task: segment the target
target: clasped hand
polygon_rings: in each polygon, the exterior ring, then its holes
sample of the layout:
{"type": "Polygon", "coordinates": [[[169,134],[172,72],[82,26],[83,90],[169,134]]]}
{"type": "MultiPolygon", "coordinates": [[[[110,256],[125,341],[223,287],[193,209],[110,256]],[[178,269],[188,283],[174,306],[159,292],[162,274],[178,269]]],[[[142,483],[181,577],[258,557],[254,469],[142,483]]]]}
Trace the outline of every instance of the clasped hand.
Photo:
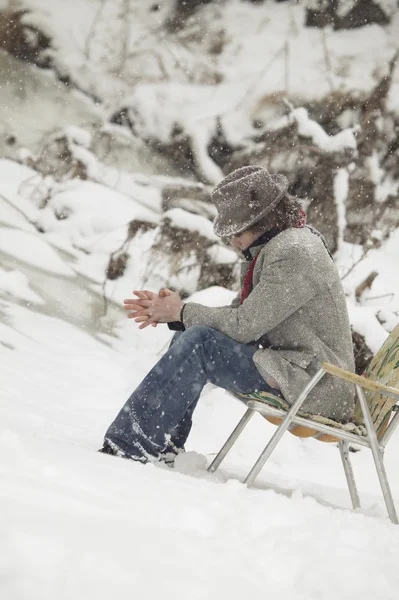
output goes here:
{"type": "Polygon", "coordinates": [[[164,323],[180,320],[180,313],[183,306],[183,302],[177,294],[166,288],[160,291],[159,294],[146,290],[134,290],[133,294],[138,298],[124,299],[124,308],[128,313],[128,318],[134,318],[135,322],[140,323],[139,330],[149,326],[157,327],[157,323],[164,323]]]}

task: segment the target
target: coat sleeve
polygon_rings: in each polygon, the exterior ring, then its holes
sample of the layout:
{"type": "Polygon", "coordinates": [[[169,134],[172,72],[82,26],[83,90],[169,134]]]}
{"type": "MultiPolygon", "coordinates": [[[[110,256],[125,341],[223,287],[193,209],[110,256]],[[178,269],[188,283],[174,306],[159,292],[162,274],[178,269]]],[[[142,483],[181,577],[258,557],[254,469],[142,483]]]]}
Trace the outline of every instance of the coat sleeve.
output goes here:
{"type": "Polygon", "coordinates": [[[181,321],[174,321],[172,322],[167,322],[167,327],[168,325],[169,330],[174,331],[185,331],[185,327],[181,321]]]}
{"type": "Polygon", "coordinates": [[[186,328],[197,325],[207,326],[215,329],[241,343],[248,343],[257,340],[280,324],[303,306],[320,291],[315,277],[312,274],[312,265],[307,262],[299,250],[296,254],[280,259],[263,266],[259,281],[247,298],[242,304],[236,307],[207,307],[194,303],[188,303],[184,305],[183,321],[186,328]]]}

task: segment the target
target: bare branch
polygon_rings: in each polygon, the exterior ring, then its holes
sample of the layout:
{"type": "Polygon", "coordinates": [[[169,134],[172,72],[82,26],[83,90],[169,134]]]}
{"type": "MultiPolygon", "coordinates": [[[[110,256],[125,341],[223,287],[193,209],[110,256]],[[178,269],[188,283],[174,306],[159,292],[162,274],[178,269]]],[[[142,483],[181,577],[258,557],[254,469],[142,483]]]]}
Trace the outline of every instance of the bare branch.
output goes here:
{"type": "Polygon", "coordinates": [[[87,61],[91,60],[90,59],[91,44],[98,24],[101,18],[103,10],[107,1],[108,0],[101,0],[99,6],[97,10],[91,26],[87,37],[85,43],[84,51],[84,55],[87,61]]]}

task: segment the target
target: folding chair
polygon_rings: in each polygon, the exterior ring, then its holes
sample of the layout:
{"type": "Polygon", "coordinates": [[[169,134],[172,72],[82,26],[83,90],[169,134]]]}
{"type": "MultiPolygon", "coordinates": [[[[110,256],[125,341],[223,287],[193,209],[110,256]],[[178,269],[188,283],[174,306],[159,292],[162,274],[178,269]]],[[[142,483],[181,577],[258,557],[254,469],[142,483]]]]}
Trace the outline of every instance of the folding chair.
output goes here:
{"type": "Polygon", "coordinates": [[[251,486],[286,431],[303,438],[312,437],[325,442],[338,442],[339,449],[352,503],[354,509],[361,507],[349,453],[349,443],[366,447],[371,450],[389,517],[393,523],[398,524],[398,519],[383,460],[385,448],[399,422],[399,388],[399,325],[397,325],[369,365],[368,369],[360,376],[328,363],[322,362],[317,372],[293,404],[289,405],[285,400],[265,392],[257,392],[253,394],[232,394],[246,404],[247,410],[207,470],[213,473],[218,468],[254,414],[258,412],[278,427],[243,482],[251,486]],[[326,373],[354,384],[356,391],[356,402],[354,422],[343,424],[320,416],[307,414],[300,411],[301,407],[309,394],[326,373]]]}

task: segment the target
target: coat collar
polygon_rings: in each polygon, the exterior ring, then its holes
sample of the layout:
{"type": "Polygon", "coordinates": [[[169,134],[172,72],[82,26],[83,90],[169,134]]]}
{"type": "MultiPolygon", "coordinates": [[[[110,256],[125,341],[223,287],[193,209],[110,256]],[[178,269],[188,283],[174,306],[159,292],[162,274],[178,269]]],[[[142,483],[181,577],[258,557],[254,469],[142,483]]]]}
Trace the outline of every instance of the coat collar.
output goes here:
{"type": "Polygon", "coordinates": [[[244,258],[248,261],[250,261],[258,255],[262,249],[267,243],[281,232],[281,229],[276,228],[272,228],[264,233],[254,242],[246,249],[242,251],[244,258]]]}

